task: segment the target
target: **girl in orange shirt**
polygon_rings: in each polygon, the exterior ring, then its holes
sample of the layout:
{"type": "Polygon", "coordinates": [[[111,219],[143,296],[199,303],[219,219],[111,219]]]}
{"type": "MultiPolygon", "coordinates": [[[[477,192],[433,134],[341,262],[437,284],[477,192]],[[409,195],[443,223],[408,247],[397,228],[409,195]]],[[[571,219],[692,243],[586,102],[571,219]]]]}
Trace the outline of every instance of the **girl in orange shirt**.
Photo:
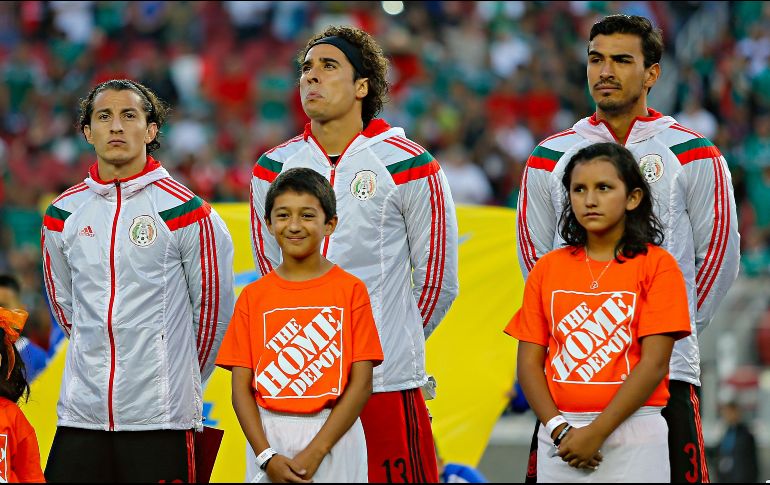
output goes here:
{"type": "Polygon", "coordinates": [[[38,444],[34,430],[16,403],[23,397],[28,398],[29,391],[24,364],[19,353],[14,344],[19,337],[28,316],[25,310],[10,310],[0,307],[0,482],[46,482],[41,468],[38,444]]]}
{"type": "Polygon", "coordinates": [[[526,282],[523,305],[504,331],[519,340],[518,377],[527,399],[543,425],[538,435],[537,477],[541,482],[666,482],[670,479],[667,426],[661,412],[668,399],[668,377],[669,361],[675,340],[689,335],[692,327],[684,279],[673,256],[658,246],[664,237],[660,225],[653,213],[650,191],[632,154],[625,147],[610,142],[584,147],[573,156],[567,166],[562,181],[567,202],[559,224],[566,247],[552,251],[538,261],[526,282]]]}

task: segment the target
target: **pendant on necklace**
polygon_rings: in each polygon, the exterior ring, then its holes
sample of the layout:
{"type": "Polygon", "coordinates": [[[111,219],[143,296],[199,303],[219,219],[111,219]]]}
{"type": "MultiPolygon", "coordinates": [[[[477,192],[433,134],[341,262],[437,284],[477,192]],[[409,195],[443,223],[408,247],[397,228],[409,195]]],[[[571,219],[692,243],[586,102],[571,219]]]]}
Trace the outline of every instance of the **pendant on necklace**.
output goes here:
{"type": "Polygon", "coordinates": [[[599,286],[597,281],[593,281],[590,286],[590,289],[597,289],[598,287],[599,286]]]}

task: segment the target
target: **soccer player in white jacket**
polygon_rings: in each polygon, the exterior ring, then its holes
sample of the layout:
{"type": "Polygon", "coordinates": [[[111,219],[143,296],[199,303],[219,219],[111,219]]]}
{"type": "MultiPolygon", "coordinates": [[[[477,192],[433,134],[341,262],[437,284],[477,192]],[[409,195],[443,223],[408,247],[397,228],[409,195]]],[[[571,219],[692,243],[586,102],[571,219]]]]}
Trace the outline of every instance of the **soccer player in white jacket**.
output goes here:
{"type": "Polygon", "coordinates": [[[81,102],[80,125],[87,141],[94,146],[97,159],[84,182],[64,191],[47,209],[42,230],[42,246],[46,288],[53,314],[68,336],[69,344],[57,412],[57,429],[45,472],[47,481],[104,482],[195,482],[193,431],[202,430],[202,385],[213,371],[215,359],[234,307],[232,241],[224,222],[208,204],[170,177],[167,171],[147,153],[159,147],[157,138],[167,110],[151,90],[131,80],[111,80],[97,86],[81,102]]]}
{"type": "MultiPolygon", "coordinates": [[[[676,342],[670,363],[670,400],[663,413],[668,425],[672,482],[709,482],[699,410],[700,362],[697,335],[704,330],[737,275],[739,266],[739,236],[731,177],[725,159],[710,140],[647,107],[647,95],[661,74],[662,34],[643,16],[611,15],[594,24],[591,30],[587,54],[588,87],[596,105],[596,114],[577,122],[572,128],[547,138],[536,147],[526,163],[518,204],[518,251],[520,266],[525,277],[540,257],[563,244],[558,231],[558,218],[566,201],[559,185],[566,163],[581,148],[599,142],[615,142],[623,145],[634,154],[653,193],[655,213],[664,226],[665,238],[662,246],[676,258],[687,284],[692,330],[691,336],[676,342]]],[[[533,481],[536,466],[529,465],[527,481],[533,481]]]]}
{"type": "MultiPolygon", "coordinates": [[[[374,118],[381,108],[387,89],[387,60],[373,38],[364,31],[347,27],[331,27],[311,38],[298,57],[301,68],[299,87],[303,108],[311,121],[302,134],[264,153],[254,167],[251,189],[252,244],[256,268],[263,276],[281,262],[281,251],[265,227],[265,196],[271,182],[284,170],[294,167],[308,167],[324,175],[331,183],[336,194],[339,219],[337,230],[321,245],[324,256],[366,283],[385,359],[373,372],[373,393],[361,416],[368,448],[369,478],[371,482],[438,482],[438,476],[430,422],[420,389],[428,381],[425,369],[425,341],[445,315],[458,292],[457,265],[457,227],[455,211],[447,181],[437,161],[421,146],[405,137],[403,129],[389,126],[384,120],[374,118]]],[[[247,476],[257,472],[252,459],[247,476]]]]}

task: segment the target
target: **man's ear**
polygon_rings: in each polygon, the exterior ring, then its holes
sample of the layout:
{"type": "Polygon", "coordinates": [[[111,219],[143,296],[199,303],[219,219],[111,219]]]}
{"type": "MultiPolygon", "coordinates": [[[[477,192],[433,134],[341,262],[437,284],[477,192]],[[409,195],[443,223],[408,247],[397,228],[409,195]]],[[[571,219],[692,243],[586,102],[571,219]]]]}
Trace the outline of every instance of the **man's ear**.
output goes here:
{"type": "Polygon", "coordinates": [[[91,133],[90,125],[85,125],[83,128],[83,133],[86,139],[89,144],[93,145],[93,143],[91,133]]]}
{"type": "Polygon", "coordinates": [[[158,128],[157,123],[153,122],[148,124],[147,131],[145,138],[145,144],[149,144],[151,142],[156,138],[158,132],[158,128]]]}
{"type": "Polygon", "coordinates": [[[368,78],[360,78],[355,81],[356,87],[356,99],[364,99],[368,94],[369,85],[368,84],[368,78]]]}
{"type": "Polygon", "coordinates": [[[646,89],[650,89],[655,85],[657,81],[660,76],[661,70],[660,65],[657,63],[651,66],[647,70],[646,80],[645,78],[644,86],[646,89]]]}

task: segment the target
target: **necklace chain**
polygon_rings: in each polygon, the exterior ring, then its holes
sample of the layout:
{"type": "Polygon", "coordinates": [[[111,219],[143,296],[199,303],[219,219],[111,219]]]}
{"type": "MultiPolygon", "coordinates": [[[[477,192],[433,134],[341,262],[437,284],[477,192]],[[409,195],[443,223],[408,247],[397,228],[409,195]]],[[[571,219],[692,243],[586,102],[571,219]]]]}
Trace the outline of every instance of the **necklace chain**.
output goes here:
{"type": "Polygon", "coordinates": [[[600,286],[598,282],[608,269],[612,262],[614,258],[609,261],[596,279],[594,276],[590,264],[587,249],[586,251],[586,256],[585,261],[591,276],[592,282],[590,286],[592,290],[596,289],[600,286]]]}

